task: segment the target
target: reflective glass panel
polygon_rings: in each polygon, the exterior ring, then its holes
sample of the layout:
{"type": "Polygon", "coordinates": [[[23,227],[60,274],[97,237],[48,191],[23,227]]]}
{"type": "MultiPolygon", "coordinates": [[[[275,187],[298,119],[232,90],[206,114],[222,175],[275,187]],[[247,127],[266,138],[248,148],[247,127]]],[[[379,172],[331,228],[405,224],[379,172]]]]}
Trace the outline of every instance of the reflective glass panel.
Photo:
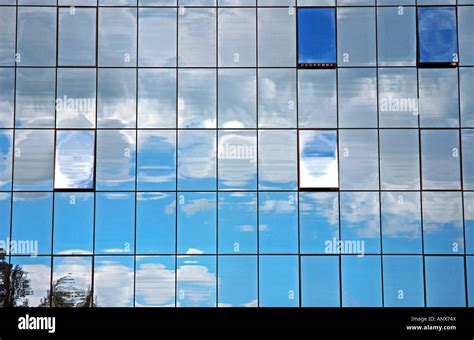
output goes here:
{"type": "Polygon", "coordinates": [[[298,224],[297,197],[295,193],[273,192],[259,192],[259,247],[260,253],[269,254],[289,254],[298,253],[298,224]]]}
{"type": "Polygon", "coordinates": [[[416,192],[381,192],[381,199],[382,227],[382,236],[383,252],[391,254],[418,254],[422,252],[421,222],[420,193],[416,192]]]}
{"type": "Polygon", "coordinates": [[[202,254],[216,254],[216,248],[217,225],[216,220],[217,209],[216,204],[216,193],[180,192],[178,195],[178,225],[177,229],[178,245],[178,253],[181,254],[197,255],[202,254]]]}
{"type": "Polygon", "coordinates": [[[259,307],[298,307],[299,303],[299,290],[298,279],[299,275],[298,256],[288,256],[268,255],[266,256],[260,256],[259,261],[259,307]]]}
{"type": "Polygon", "coordinates": [[[426,303],[428,307],[466,307],[465,294],[464,261],[464,257],[453,257],[430,256],[425,258],[426,303]]]}
{"type": "Polygon", "coordinates": [[[305,256],[301,258],[301,281],[302,307],[340,307],[340,290],[339,267],[339,256],[305,256]]]}
{"type": "Polygon", "coordinates": [[[422,169],[423,189],[460,189],[460,170],[459,147],[459,135],[458,131],[452,130],[421,130],[421,136],[422,158],[422,169]]]}
{"type": "Polygon", "coordinates": [[[423,260],[421,256],[383,256],[384,293],[384,307],[424,307],[423,260]]]}
{"type": "MultiPolygon", "coordinates": [[[[0,39],[0,65],[5,66],[10,66],[14,64],[15,60],[15,46],[16,24],[16,11],[15,7],[2,7],[0,10],[0,20],[1,24],[0,39]]],[[[11,3],[15,4],[15,0],[11,3]]]]}
{"type": "Polygon", "coordinates": [[[301,192],[299,195],[299,212],[300,234],[300,252],[307,254],[315,254],[332,253],[333,247],[328,247],[339,240],[339,213],[338,194],[334,192],[329,193],[323,192],[307,193],[301,192]]]}
{"type": "Polygon", "coordinates": [[[382,307],[382,293],[381,256],[367,256],[363,257],[351,256],[343,256],[341,265],[342,267],[342,307],[382,307]]]}
{"type": "Polygon", "coordinates": [[[93,307],[92,284],[92,257],[54,257],[52,285],[54,299],[52,299],[52,307],[72,308],[89,307],[93,307]]]}
{"type": "Polygon", "coordinates": [[[13,132],[10,130],[0,130],[0,185],[0,190],[11,190],[12,184],[12,170],[13,148],[13,132]]]}
{"type": "Polygon", "coordinates": [[[251,189],[255,190],[257,186],[257,160],[256,131],[240,131],[219,131],[218,148],[218,175],[219,181],[218,185],[220,190],[228,190],[251,189]]]}
{"type": "Polygon", "coordinates": [[[422,192],[423,214],[424,252],[428,254],[451,254],[464,253],[463,221],[462,210],[462,197],[461,193],[453,192],[422,192]]]}
{"type": "Polygon", "coordinates": [[[418,34],[419,56],[419,63],[426,63],[439,62],[444,63],[456,62],[459,60],[458,55],[457,38],[456,9],[453,7],[420,7],[418,10],[418,34]]]}
{"type": "Polygon", "coordinates": [[[135,212],[135,194],[131,193],[96,193],[96,200],[95,231],[95,253],[100,254],[129,254],[134,252],[134,242],[135,224],[134,220],[135,212]]]}
{"type": "Polygon", "coordinates": [[[218,307],[258,307],[258,283],[257,256],[220,256],[218,263],[218,307]]]}
{"type": "Polygon", "coordinates": [[[56,132],[55,178],[55,189],[93,189],[95,186],[95,131],[80,130],[76,131],[68,130],[61,130],[56,132]]]}
{"type": "Polygon", "coordinates": [[[14,80],[15,74],[13,68],[0,68],[0,128],[9,128],[13,127],[14,96],[15,86],[14,80]]]}
{"type": "Polygon", "coordinates": [[[135,307],[175,307],[175,257],[169,256],[141,256],[136,258],[135,298],[135,307]]]}
{"type": "Polygon", "coordinates": [[[134,257],[130,256],[109,256],[107,257],[96,257],[94,265],[94,305],[97,307],[133,307],[134,283],[134,257]]]}
{"type": "Polygon", "coordinates": [[[139,254],[171,254],[175,253],[176,234],[176,197],[175,193],[155,192],[137,193],[137,207],[136,230],[136,252],[139,254]]]}
{"type": "Polygon", "coordinates": [[[216,256],[178,256],[177,281],[177,307],[216,307],[217,285],[216,264],[216,256]]]}
{"type": "Polygon", "coordinates": [[[474,130],[470,130],[464,129],[466,130],[462,130],[462,159],[463,165],[462,169],[463,175],[463,190],[474,190],[474,130]]]}
{"type": "Polygon", "coordinates": [[[249,192],[223,192],[219,193],[218,214],[219,218],[218,225],[219,230],[218,235],[218,239],[219,253],[228,254],[257,254],[257,194],[249,192]]]}
{"type": "Polygon", "coordinates": [[[56,193],[54,201],[55,202],[54,217],[54,243],[53,248],[55,254],[74,254],[78,255],[91,254],[93,250],[94,211],[94,193],[56,193]]]}
{"type": "Polygon", "coordinates": [[[176,132],[169,130],[139,130],[138,133],[137,178],[138,182],[137,184],[138,190],[176,190],[176,132]]]}
{"type": "Polygon", "coordinates": [[[338,188],[339,184],[338,175],[339,177],[338,166],[337,143],[337,131],[321,131],[301,130],[299,134],[299,187],[303,189],[332,188],[338,188]]]}

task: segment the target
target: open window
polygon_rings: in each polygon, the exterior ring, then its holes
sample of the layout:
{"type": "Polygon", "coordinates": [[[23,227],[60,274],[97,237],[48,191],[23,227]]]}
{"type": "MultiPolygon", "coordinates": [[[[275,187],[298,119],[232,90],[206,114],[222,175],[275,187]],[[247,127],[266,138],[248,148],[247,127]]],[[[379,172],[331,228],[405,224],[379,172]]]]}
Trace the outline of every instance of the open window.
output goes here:
{"type": "Polygon", "coordinates": [[[334,130],[299,130],[299,187],[300,191],[319,191],[338,190],[339,187],[337,143],[337,132],[334,130]]]}
{"type": "Polygon", "coordinates": [[[336,67],[336,21],[334,8],[298,8],[298,67],[303,68],[332,68],[336,67]]]}
{"type": "Polygon", "coordinates": [[[92,130],[58,130],[56,133],[56,145],[55,174],[54,187],[56,191],[93,191],[95,188],[95,132],[92,130]]]}
{"type": "Polygon", "coordinates": [[[418,67],[457,67],[459,59],[457,35],[456,12],[455,7],[420,7],[418,10],[418,67]]]}

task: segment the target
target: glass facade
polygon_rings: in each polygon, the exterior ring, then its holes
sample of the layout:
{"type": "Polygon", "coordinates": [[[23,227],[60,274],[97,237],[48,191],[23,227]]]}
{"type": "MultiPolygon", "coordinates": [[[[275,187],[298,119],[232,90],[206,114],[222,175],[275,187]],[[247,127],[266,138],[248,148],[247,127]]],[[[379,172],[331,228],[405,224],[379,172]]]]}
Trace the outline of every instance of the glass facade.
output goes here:
{"type": "Polygon", "coordinates": [[[0,0],[0,250],[0,306],[114,307],[474,307],[474,0],[0,0]]]}

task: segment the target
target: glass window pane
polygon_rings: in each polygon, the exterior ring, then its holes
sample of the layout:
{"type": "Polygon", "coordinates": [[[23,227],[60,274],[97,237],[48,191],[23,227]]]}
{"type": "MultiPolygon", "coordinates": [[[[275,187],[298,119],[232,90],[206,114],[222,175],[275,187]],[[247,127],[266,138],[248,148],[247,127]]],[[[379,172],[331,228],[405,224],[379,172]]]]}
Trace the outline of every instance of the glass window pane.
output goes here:
{"type": "Polygon", "coordinates": [[[218,30],[219,38],[218,43],[219,57],[218,55],[219,66],[246,67],[251,67],[256,65],[256,11],[250,8],[238,9],[219,9],[218,18],[219,25],[218,30]]]}
{"type": "Polygon", "coordinates": [[[86,8],[59,8],[59,33],[58,50],[59,48],[58,61],[59,65],[70,66],[94,66],[96,63],[96,9],[86,8]]]}
{"type": "Polygon", "coordinates": [[[301,192],[299,198],[300,248],[300,252],[306,254],[321,254],[328,253],[327,245],[329,240],[332,243],[339,241],[339,213],[338,194],[334,192],[325,192],[309,193],[301,192]]]}
{"type": "Polygon", "coordinates": [[[218,238],[219,253],[230,254],[257,254],[257,198],[256,193],[246,192],[221,192],[219,196],[218,214],[219,218],[218,229],[219,227],[218,238]]]}
{"type": "Polygon", "coordinates": [[[459,132],[454,130],[421,130],[422,162],[422,169],[423,189],[460,189],[460,171],[459,148],[459,132]]]}
{"type": "Polygon", "coordinates": [[[296,74],[294,69],[260,69],[258,73],[258,125],[262,128],[291,128],[296,127],[296,74]]]}
{"type": "Polygon", "coordinates": [[[55,206],[54,213],[54,254],[75,254],[80,255],[87,254],[91,254],[93,250],[94,210],[94,193],[56,193],[54,202],[55,206]]]}
{"type": "Polygon", "coordinates": [[[456,9],[453,7],[420,7],[418,10],[418,31],[419,63],[429,63],[438,62],[445,63],[458,62],[457,30],[456,19],[456,9]]]}
{"type": "Polygon", "coordinates": [[[344,68],[338,70],[339,124],[339,128],[373,128],[377,127],[377,83],[376,70],[367,68],[344,68]]]}
{"type": "Polygon", "coordinates": [[[55,169],[55,189],[94,189],[95,185],[95,132],[82,130],[78,131],[64,130],[56,132],[56,146],[55,169]]]}
{"type": "Polygon", "coordinates": [[[465,234],[466,254],[474,254],[474,192],[464,192],[464,218],[465,234]]]}
{"type": "Polygon", "coordinates": [[[178,194],[178,227],[177,231],[178,237],[178,254],[216,254],[216,247],[217,224],[216,217],[217,210],[216,203],[216,193],[182,192],[178,194]]]}
{"type": "Polygon", "coordinates": [[[418,127],[418,95],[417,70],[414,68],[378,68],[379,113],[379,121],[380,127],[418,127]]]}
{"type": "MultiPolygon", "coordinates": [[[[376,66],[376,41],[375,8],[338,8],[337,13],[337,38],[338,60],[338,65],[343,66],[376,66]]],[[[354,1],[350,0],[351,4],[354,1]]]]}
{"type": "Polygon", "coordinates": [[[358,189],[377,190],[379,185],[378,168],[378,138],[376,130],[339,130],[339,147],[340,185],[341,189],[346,190],[358,189]]]}
{"type": "Polygon", "coordinates": [[[177,2],[177,0],[139,0],[139,6],[176,6],[177,2]]]}
{"type": "Polygon", "coordinates": [[[467,269],[467,273],[468,295],[469,307],[473,307],[474,305],[474,257],[470,256],[466,257],[467,265],[466,264],[467,269]]]}
{"type": "Polygon", "coordinates": [[[18,8],[18,19],[17,64],[24,66],[52,66],[56,65],[56,8],[26,7],[18,8]]]}
{"type": "Polygon", "coordinates": [[[134,257],[130,256],[109,256],[107,257],[97,257],[94,264],[94,305],[97,307],[133,307],[134,283],[134,257]]]}
{"type": "Polygon", "coordinates": [[[334,243],[329,244],[333,249],[337,250],[341,247],[341,253],[348,254],[356,254],[360,257],[367,253],[372,254],[377,254],[381,252],[380,247],[380,237],[379,194],[376,192],[340,192],[340,199],[341,243],[339,247],[335,247],[334,243]]]}
{"type": "Polygon", "coordinates": [[[216,186],[216,135],[215,131],[209,131],[197,130],[191,131],[181,130],[178,134],[178,144],[179,148],[178,155],[178,186],[180,190],[215,190],[216,186]]]}
{"type": "Polygon", "coordinates": [[[97,4],[97,0],[59,0],[58,4],[61,6],[79,5],[88,6],[96,6],[97,4]]]}
{"type": "Polygon", "coordinates": [[[220,69],[218,72],[218,89],[219,93],[218,100],[218,120],[220,128],[256,128],[257,92],[256,70],[252,69],[220,69]]]}
{"type": "Polygon", "coordinates": [[[216,70],[204,69],[180,69],[178,77],[178,123],[180,128],[216,128],[216,102],[217,98],[216,87],[216,70]]]}
{"type": "MultiPolygon", "coordinates": [[[[14,65],[15,61],[15,51],[16,19],[16,11],[15,7],[2,7],[0,10],[0,20],[1,24],[0,39],[0,65],[10,66],[14,65]]],[[[13,5],[15,2],[13,0],[13,5]]]]}
{"type": "Polygon", "coordinates": [[[462,130],[462,156],[463,165],[462,169],[463,175],[463,190],[474,190],[474,130],[462,130]]]}
{"type": "MultiPolygon", "coordinates": [[[[10,237],[11,212],[11,193],[0,192],[0,239],[5,240],[10,237]]],[[[2,245],[0,248],[0,253],[4,254],[6,249],[6,245],[2,245]]],[[[0,256],[0,262],[2,259],[1,254],[0,256]]]]}
{"type": "Polygon", "coordinates": [[[178,17],[178,66],[194,66],[207,67],[216,66],[216,10],[212,8],[181,8],[178,17]]]}
{"type": "Polygon", "coordinates": [[[474,96],[471,94],[474,93],[474,68],[459,68],[460,76],[459,82],[460,90],[460,99],[461,119],[461,123],[463,127],[474,127],[474,96]]]}
{"type": "Polygon", "coordinates": [[[316,8],[306,9],[302,8],[298,10],[298,64],[327,63],[336,64],[336,26],[335,9],[331,8],[316,8]]]}
{"type": "Polygon", "coordinates": [[[138,128],[176,128],[176,71],[169,69],[138,69],[138,128]]]}
{"type": "Polygon", "coordinates": [[[122,130],[106,131],[102,130],[97,132],[97,149],[96,184],[97,190],[134,190],[135,186],[136,138],[136,132],[122,130]]]}
{"type": "Polygon", "coordinates": [[[53,186],[54,145],[54,131],[50,130],[15,130],[15,137],[14,183],[14,190],[51,190],[53,186]]]}
{"type": "Polygon", "coordinates": [[[305,256],[301,258],[301,265],[302,307],[340,307],[340,301],[339,256],[305,256]]]}
{"type": "Polygon", "coordinates": [[[136,127],[136,69],[100,69],[98,83],[98,106],[97,111],[98,127],[105,128],[113,128],[136,127]]]}
{"type": "Polygon", "coordinates": [[[257,140],[255,131],[244,131],[219,131],[218,150],[218,161],[219,190],[238,190],[240,189],[253,190],[257,189],[257,140]]]}
{"type": "Polygon", "coordinates": [[[298,256],[282,256],[272,255],[270,256],[260,256],[259,261],[259,286],[260,292],[259,296],[260,300],[259,307],[299,307],[299,275],[298,256]]]}
{"type": "Polygon", "coordinates": [[[11,258],[11,266],[20,270],[23,275],[23,279],[21,279],[22,285],[26,286],[26,291],[24,296],[17,296],[13,302],[13,306],[20,307],[49,307],[49,302],[47,298],[48,292],[50,290],[51,268],[51,257],[42,257],[19,256],[11,258]]]}
{"type": "Polygon", "coordinates": [[[336,70],[321,70],[316,71],[310,70],[298,70],[298,123],[300,128],[337,128],[337,111],[336,88],[336,70]]]}
{"type": "Polygon", "coordinates": [[[137,0],[98,0],[99,5],[102,6],[136,6],[137,4],[137,0]]]}
{"type": "Polygon", "coordinates": [[[377,8],[377,28],[378,50],[378,61],[380,66],[415,66],[416,58],[416,15],[415,8],[399,6],[395,7],[377,8]]]}
{"type": "Polygon", "coordinates": [[[259,192],[259,247],[260,253],[269,254],[289,254],[298,253],[298,224],[297,197],[294,193],[288,192],[259,192]]]}
{"type": "Polygon", "coordinates": [[[381,199],[382,225],[382,236],[383,252],[391,254],[420,254],[422,251],[421,222],[420,193],[416,192],[381,192],[381,199]]]}
{"type": "Polygon", "coordinates": [[[42,193],[23,192],[15,192],[13,198],[12,233],[11,237],[12,241],[27,243],[25,247],[18,248],[15,252],[12,249],[11,253],[23,255],[51,254],[52,219],[53,197],[52,193],[40,192],[42,193]]]}
{"type": "Polygon", "coordinates": [[[380,150],[381,184],[382,190],[418,190],[420,186],[419,151],[419,136],[417,130],[379,130],[380,150]]]}
{"type": "Polygon", "coordinates": [[[96,113],[96,73],[95,69],[87,69],[61,68],[57,70],[57,83],[56,116],[58,128],[91,128],[95,127],[96,113]]]}
{"type": "Polygon", "coordinates": [[[182,256],[178,257],[177,282],[177,291],[178,307],[216,307],[216,302],[217,279],[216,274],[216,256],[182,256]]]}
{"type": "Polygon", "coordinates": [[[291,66],[295,66],[296,54],[296,14],[294,8],[258,8],[258,65],[266,67],[291,66]]]}
{"type": "Polygon", "coordinates": [[[292,190],[296,189],[297,185],[297,136],[295,131],[259,131],[258,145],[259,185],[259,190],[292,190]]]}
{"type": "Polygon", "coordinates": [[[99,35],[98,39],[99,57],[98,61],[100,66],[127,66],[131,67],[136,65],[137,31],[137,10],[132,8],[103,8],[99,8],[99,35]]]}
{"type": "Polygon", "coordinates": [[[459,42],[460,56],[460,61],[461,65],[474,65],[474,21],[471,19],[474,15],[474,7],[470,6],[460,6],[457,8],[458,12],[459,42]]]}
{"type": "Polygon", "coordinates": [[[342,307],[382,307],[382,289],[381,260],[380,256],[367,256],[363,257],[351,256],[343,256],[341,265],[342,267],[342,307]]]}
{"type": "Polygon", "coordinates": [[[430,256],[425,258],[426,301],[427,307],[466,307],[465,294],[466,288],[464,274],[464,257],[452,257],[430,256]]]}
{"type": "Polygon", "coordinates": [[[420,127],[459,127],[458,80],[457,69],[421,69],[419,72],[419,85],[420,107],[420,127]]]}
{"type": "Polygon", "coordinates": [[[424,307],[423,259],[421,256],[383,256],[383,263],[384,287],[384,307],[424,307]]]}
{"type": "Polygon", "coordinates": [[[175,254],[176,230],[176,197],[175,193],[165,193],[151,192],[149,193],[137,193],[136,239],[137,244],[136,249],[137,254],[175,254]]]}
{"type": "Polygon", "coordinates": [[[15,74],[15,70],[12,68],[0,68],[0,128],[9,128],[13,127],[14,95],[15,85],[14,80],[15,74]]]}
{"type": "Polygon", "coordinates": [[[176,61],[177,45],[176,38],[177,30],[176,19],[176,9],[166,8],[140,8],[139,11],[139,61],[139,66],[176,66],[176,61]]]}
{"type": "Polygon", "coordinates": [[[141,256],[136,258],[135,299],[135,307],[175,307],[175,257],[167,256],[141,256]]]}
{"type": "Polygon", "coordinates": [[[257,256],[220,256],[218,263],[218,294],[218,307],[258,307],[258,289],[257,266],[257,256]]]}
{"type": "Polygon", "coordinates": [[[95,238],[95,253],[100,254],[126,254],[133,253],[134,249],[134,239],[135,223],[134,219],[135,211],[135,193],[96,193],[95,238]]]}
{"type": "Polygon", "coordinates": [[[462,199],[461,193],[453,192],[423,192],[422,196],[423,210],[424,252],[430,254],[449,254],[464,253],[464,249],[462,199]]]}
{"type": "Polygon", "coordinates": [[[16,91],[16,103],[15,126],[19,128],[37,127],[39,128],[50,127],[54,127],[55,111],[55,79],[56,77],[54,69],[42,68],[22,68],[17,70],[16,91]]]}
{"type": "Polygon", "coordinates": [[[332,188],[339,188],[339,180],[337,146],[337,131],[318,131],[304,130],[299,132],[299,187],[303,189],[332,188]]]}
{"type": "Polygon", "coordinates": [[[11,190],[12,186],[12,169],[13,147],[13,135],[12,130],[0,130],[0,185],[0,190],[11,190]]]}
{"type": "Polygon", "coordinates": [[[139,190],[176,190],[176,131],[166,130],[155,131],[151,130],[138,130],[138,162],[137,175],[138,181],[137,185],[139,190]]]}
{"type": "Polygon", "coordinates": [[[49,296],[52,301],[52,307],[93,307],[92,284],[92,257],[54,257],[52,288],[53,296],[49,296]]]}

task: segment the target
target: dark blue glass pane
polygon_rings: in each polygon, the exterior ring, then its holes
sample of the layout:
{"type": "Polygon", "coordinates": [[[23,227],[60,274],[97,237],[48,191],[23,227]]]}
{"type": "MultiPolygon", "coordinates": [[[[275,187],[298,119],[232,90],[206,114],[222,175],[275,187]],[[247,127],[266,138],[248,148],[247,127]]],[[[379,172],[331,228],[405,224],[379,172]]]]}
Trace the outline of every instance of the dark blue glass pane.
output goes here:
{"type": "Polygon", "coordinates": [[[454,7],[424,7],[418,9],[418,27],[419,49],[419,63],[439,62],[443,63],[458,62],[457,32],[456,23],[456,13],[454,7]]]}
{"type": "Polygon", "coordinates": [[[335,11],[331,8],[305,8],[298,10],[298,57],[299,63],[336,63],[335,21],[335,11]]]}

